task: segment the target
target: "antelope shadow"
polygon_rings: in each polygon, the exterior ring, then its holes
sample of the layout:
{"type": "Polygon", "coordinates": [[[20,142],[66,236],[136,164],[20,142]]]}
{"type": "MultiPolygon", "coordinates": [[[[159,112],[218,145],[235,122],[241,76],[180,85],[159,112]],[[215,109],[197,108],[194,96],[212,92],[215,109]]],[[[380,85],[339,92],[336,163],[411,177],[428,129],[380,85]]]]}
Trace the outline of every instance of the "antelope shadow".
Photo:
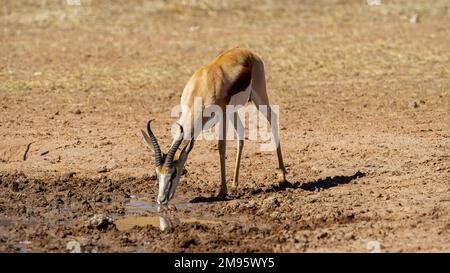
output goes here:
{"type": "Polygon", "coordinates": [[[307,191],[314,191],[320,189],[327,189],[341,185],[349,183],[358,178],[363,177],[366,175],[365,173],[358,171],[354,174],[349,176],[341,176],[327,177],[324,179],[319,179],[315,181],[307,182],[304,183],[298,182],[293,183],[289,182],[283,182],[273,186],[272,187],[275,192],[281,191],[285,190],[289,188],[306,190],[307,191]]]}
{"type": "Polygon", "coordinates": [[[342,176],[327,177],[323,179],[321,178],[315,181],[305,182],[291,182],[287,181],[283,182],[264,188],[250,189],[248,188],[243,190],[240,194],[223,197],[214,196],[208,197],[204,197],[202,196],[196,197],[189,201],[189,203],[209,203],[222,202],[239,199],[244,196],[253,195],[257,195],[263,193],[284,191],[288,189],[299,189],[307,191],[313,191],[321,189],[327,189],[335,187],[341,185],[350,183],[354,180],[358,178],[364,177],[366,174],[358,170],[355,174],[347,176],[341,175],[342,176]]]}
{"type": "Polygon", "coordinates": [[[224,202],[238,199],[242,196],[226,196],[228,197],[212,196],[208,197],[198,196],[189,201],[189,203],[207,203],[224,202]]]}

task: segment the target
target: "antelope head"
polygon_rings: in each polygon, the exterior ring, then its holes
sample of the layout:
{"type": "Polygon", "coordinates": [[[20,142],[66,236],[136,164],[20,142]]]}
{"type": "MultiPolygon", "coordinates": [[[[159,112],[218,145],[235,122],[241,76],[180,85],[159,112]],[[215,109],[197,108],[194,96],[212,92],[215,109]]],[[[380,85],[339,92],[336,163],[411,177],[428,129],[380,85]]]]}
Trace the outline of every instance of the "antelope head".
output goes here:
{"type": "Polygon", "coordinates": [[[180,136],[174,141],[167,154],[163,154],[156,138],[151,129],[151,119],[147,124],[147,134],[142,129],[141,131],[145,141],[154,154],[155,160],[155,170],[159,186],[157,200],[158,204],[167,205],[170,199],[172,199],[175,193],[180,178],[183,174],[184,166],[186,162],[187,156],[193,146],[193,141],[192,139],[188,142],[179,155],[178,159],[174,159],[175,154],[183,141],[184,136],[183,127],[177,123],[180,129],[180,136]]]}

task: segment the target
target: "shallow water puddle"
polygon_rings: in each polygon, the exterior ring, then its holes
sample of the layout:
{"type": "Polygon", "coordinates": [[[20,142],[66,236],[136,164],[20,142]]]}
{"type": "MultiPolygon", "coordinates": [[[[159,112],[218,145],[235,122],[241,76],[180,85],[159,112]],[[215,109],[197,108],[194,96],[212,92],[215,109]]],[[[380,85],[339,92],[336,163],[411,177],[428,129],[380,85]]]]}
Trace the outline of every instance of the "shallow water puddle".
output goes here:
{"type": "MultiPolygon", "coordinates": [[[[156,203],[148,201],[144,199],[131,199],[129,203],[125,207],[130,210],[147,211],[151,211],[158,212],[159,210],[160,205],[156,203]]],[[[173,206],[177,208],[175,209],[180,209],[187,208],[199,205],[209,205],[214,203],[212,202],[205,201],[203,202],[199,202],[179,201],[175,200],[171,202],[169,206],[173,206]]]]}
{"type": "MultiPolygon", "coordinates": [[[[150,211],[158,211],[160,205],[155,203],[151,203],[146,201],[136,200],[132,200],[126,205],[127,209],[135,210],[150,211]]],[[[189,207],[190,207],[196,204],[186,203],[174,203],[176,204],[171,204],[171,206],[174,206],[178,209],[189,207]]]]}
{"type": "Polygon", "coordinates": [[[221,223],[218,221],[208,220],[204,220],[192,218],[182,218],[180,219],[175,217],[171,219],[167,217],[163,216],[144,216],[142,217],[130,217],[116,220],[115,224],[118,230],[123,231],[129,230],[136,226],[144,227],[145,226],[151,226],[159,228],[160,230],[164,230],[168,228],[173,228],[183,223],[196,223],[213,225],[221,223]]]}
{"type": "MultiPolygon", "coordinates": [[[[133,212],[152,211],[159,215],[151,216],[132,216],[125,218],[116,220],[115,224],[118,230],[123,231],[129,230],[136,226],[150,226],[159,228],[160,230],[164,230],[168,228],[173,228],[183,223],[196,223],[212,225],[213,224],[220,224],[220,221],[207,220],[192,218],[179,218],[174,215],[170,215],[162,214],[163,211],[166,211],[166,207],[161,208],[159,204],[152,202],[141,196],[133,196],[131,200],[126,205],[126,210],[133,212]]],[[[187,208],[203,204],[204,205],[212,204],[212,202],[204,201],[206,202],[193,202],[178,200],[173,200],[168,207],[169,211],[174,207],[178,210],[179,209],[187,208]]]]}

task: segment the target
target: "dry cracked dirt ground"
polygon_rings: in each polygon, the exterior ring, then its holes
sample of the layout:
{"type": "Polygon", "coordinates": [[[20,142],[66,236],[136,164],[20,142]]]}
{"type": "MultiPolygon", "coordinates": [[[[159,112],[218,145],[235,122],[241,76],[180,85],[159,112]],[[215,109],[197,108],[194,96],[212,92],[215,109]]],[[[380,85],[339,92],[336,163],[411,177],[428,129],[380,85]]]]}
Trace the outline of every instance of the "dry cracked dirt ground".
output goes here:
{"type": "MultiPolygon", "coordinates": [[[[183,1],[115,1],[109,2],[81,1],[81,6],[70,6],[61,1],[35,2],[6,0],[2,4],[0,44],[0,252],[119,252],[199,251],[240,252],[362,252],[373,251],[396,252],[450,252],[450,29],[450,5],[448,1],[385,1],[379,6],[367,6],[364,1],[183,1]],[[215,142],[199,141],[190,155],[185,176],[179,186],[170,216],[190,220],[164,230],[148,225],[124,229],[118,226],[120,220],[155,216],[154,199],[157,190],[151,155],[142,143],[139,132],[152,117],[154,130],[165,150],[172,140],[169,129],[175,118],[170,116],[170,109],[178,103],[181,90],[192,73],[222,51],[235,46],[249,47],[263,57],[266,65],[268,91],[272,104],[279,106],[281,143],[288,169],[288,183],[279,184],[275,175],[276,160],[274,152],[259,152],[259,141],[247,141],[244,148],[239,189],[232,191],[227,201],[212,199],[219,187],[218,154],[215,142]],[[79,249],[70,245],[71,240],[79,243],[79,249]]],[[[230,142],[227,151],[229,175],[232,171],[236,143],[230,142]]]]}

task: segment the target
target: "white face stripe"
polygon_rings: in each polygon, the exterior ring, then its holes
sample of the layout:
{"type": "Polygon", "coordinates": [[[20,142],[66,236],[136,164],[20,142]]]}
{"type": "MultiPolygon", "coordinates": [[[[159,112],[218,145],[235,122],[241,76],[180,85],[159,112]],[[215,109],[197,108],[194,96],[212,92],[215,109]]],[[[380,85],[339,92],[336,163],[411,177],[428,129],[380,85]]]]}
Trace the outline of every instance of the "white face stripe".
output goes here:
{"type": "Polygon", "coordinates": [[[166,180],[167,174],[160,174],[159,177],[159,194],[161,197],[164,193],[165,184],[166,180]]]}
{"type": "Polygon", "coordinates": [[[157,172],[159,185],[158,195],[157,199],[158,203],[166,198],[168,194],[169,189],[167,188],[170,184],[171,173],[165,173],[163,174],[159,172],[157,172]]]}

